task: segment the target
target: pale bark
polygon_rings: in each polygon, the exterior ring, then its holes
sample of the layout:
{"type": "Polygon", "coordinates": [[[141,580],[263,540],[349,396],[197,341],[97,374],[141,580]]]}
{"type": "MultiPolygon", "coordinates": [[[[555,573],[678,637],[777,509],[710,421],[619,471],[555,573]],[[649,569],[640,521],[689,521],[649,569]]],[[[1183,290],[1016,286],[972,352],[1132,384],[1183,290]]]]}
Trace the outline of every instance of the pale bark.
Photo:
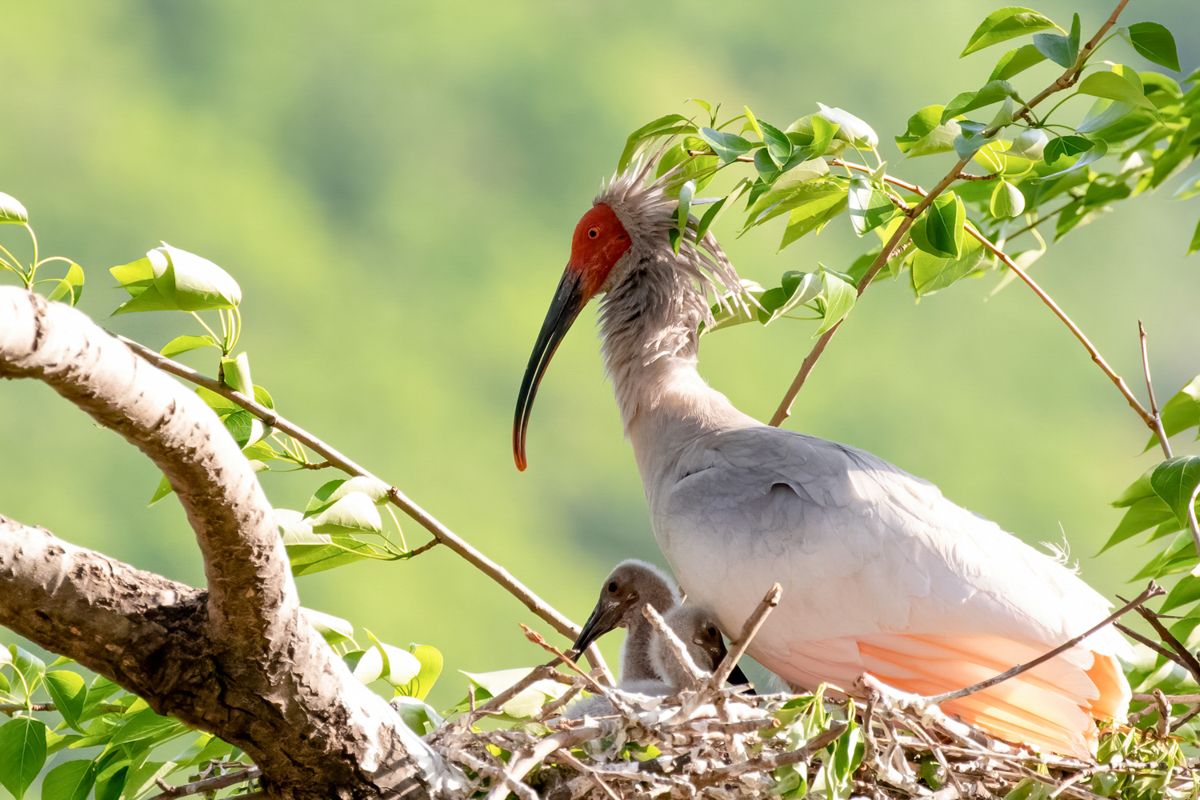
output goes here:
{"type": "Polygon", "coordinates": [[[455,778],[383,700],[358,682],[304,618],[271,509],[248,462],[214,414],[199,397],[142,360],[78,311],[14,287],[0,287],[0,378],[36,378],[141,449],[166,474],[187,513],[203,557],[208,591],[193,589],[63,542],[47,532],[0,517],[0,623],[53,651],[71,657],[145,698],[154,709],[216,734],[245,750],[262,770],[264,787],[278,797],[430,796],[448,788],[455,778]]]}

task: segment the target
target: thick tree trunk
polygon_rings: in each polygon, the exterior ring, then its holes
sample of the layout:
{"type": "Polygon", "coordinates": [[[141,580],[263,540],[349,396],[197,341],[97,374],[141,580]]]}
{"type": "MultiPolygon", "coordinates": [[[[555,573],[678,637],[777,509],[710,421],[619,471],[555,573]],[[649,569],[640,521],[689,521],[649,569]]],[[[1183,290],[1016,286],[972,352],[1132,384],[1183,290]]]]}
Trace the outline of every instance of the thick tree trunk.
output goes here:
{"type": "Polygon", "coordinates": [[[262,770],[264,785],[272,796],[296,798],[452,795],[459,776],[406,727],[383,699],[358,682],[305,619],[271,509],[248,462],[214,414],[199,397],[142,360],[76,310],[13,287],[0,287],[0,378],[37,378],[142,450],[165,473],[186,510],[203,556],[209,590],[198,590],[65,543],[48,532],[0,517],[0,623],[50,650],[68,656],[145,698],[155,710],[217,735],[245,750],[262,770]]]}

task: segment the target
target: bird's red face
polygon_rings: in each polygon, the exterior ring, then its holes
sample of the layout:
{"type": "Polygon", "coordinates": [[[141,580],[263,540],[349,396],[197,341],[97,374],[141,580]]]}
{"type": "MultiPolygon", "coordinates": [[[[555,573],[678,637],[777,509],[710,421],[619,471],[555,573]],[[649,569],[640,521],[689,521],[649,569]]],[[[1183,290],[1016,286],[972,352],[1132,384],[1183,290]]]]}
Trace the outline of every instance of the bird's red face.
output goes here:
{"type": "Polygon", "coordinates": [[[536,341],[520,390],[514,422],[513,439],[514,455],[518,469],[524,470],[526,465],[525,448],[526,432],[534,398],[541,379],[559,344],[584,306],[604,285],[612,269],[631,246],[630,237],[611,207],[601,203],[593,206],[580,220],[573,235],[570,258],[536,341]]]}
{"type": "Polygon", "coordinates": [[[608,205],[600,203],[593,206],[580,220],[576,227],[572,241],[571,256],[567,269],[576,271],[579,275],[580,289],[584,303],[594,295],[604,283],[613,267],[630,246],[630,238],[614,212],[608,205]]]}

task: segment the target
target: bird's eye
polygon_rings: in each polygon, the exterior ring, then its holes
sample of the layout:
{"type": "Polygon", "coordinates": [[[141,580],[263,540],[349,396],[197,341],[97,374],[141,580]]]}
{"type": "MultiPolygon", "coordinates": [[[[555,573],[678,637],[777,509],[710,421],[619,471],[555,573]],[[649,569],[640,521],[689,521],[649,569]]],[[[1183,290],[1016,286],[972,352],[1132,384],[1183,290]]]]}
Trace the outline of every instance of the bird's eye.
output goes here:
{"type": "Polygon", "coordinates": [[[619,589],[618,585],[616,581],[611,581],[608,585],[607,589],[610,593],[614,593],[619,589]]]}
{"type": "Polygon", "coordinates": [[[600,231],[598,227],[594,227],[589,229],[587,234],[590,239],[595,239],[599,237],[600,231]]]}
{"type": "Polygon", "coordinates": [[[714,639],[717,635],[717,630],[713,627],[710,626],[707,631],[708,635],[714,639]]]}

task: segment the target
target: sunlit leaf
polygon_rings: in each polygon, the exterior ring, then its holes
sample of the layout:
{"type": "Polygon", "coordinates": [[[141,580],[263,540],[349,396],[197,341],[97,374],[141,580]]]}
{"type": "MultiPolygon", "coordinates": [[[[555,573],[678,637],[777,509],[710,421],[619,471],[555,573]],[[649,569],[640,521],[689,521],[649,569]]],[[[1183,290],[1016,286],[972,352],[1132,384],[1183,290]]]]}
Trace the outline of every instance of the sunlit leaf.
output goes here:
{"type": "Polygon", "coordinates": [[[823,309],[823,322],[813,336],[818,336],[824,333],[837,324],[851,311],[857,299],[857,291],[856,287],[828,269],[823,265],[819,265],[822,282],[821,297],[823,309]]]}
{"type": "Polygon", "coordinates": [[[848,201],[846,188],[832,182],[826,182],[821,188],[807,195],[805,202],[796,204],[791,212],[780,246],[782,249],[810,232],[819,231],[831,220],[847,208],[848,201]]]}
{"type": "Polygon", "coordinates": [[[234,308],[241,303],[241,290],[232,277],[217,265],[199,256],[165,244],[148,252],[145,258],[110,269],[110,272],[131,295],[131,299],[117,309],[113,314],[158,310],[174,310],[193,311],[234,308]]]}
{"type": "Polygon", "coordinates": [[[87,691],[83,678],[77,673],[67,670],[53,670],[46,673],[44,677],[46,687],[63,719],[68,725],[81,731],[79,720],[85,706],[87,691]]]}
{"type": "Polygon", "coordinates": [[[314,533],[354,533],[359,532],[382,533],[382,522],[379,509],[370,497],[360,492],[352,492],[338,499],[312,518],[310,522],[314,533]]]}
{"type": "Polygon", "coordinates": [[[849,215],[856,234],[860,237],[885,222],[897,212],[897,208],[884,191],[873,184],[869,179],[862,177],[853,177],[850,182],[848,193],[848,201],[849,215]]]}
{"type": "Polygon", "coordinates": [[[14,198],[9,195],[4,193],[0,193],[0,224],[24,224],[28,222],[28,213],[24,206],[14,198]]]}
{"type": "Polygon", "coordinates": [[[670,114],[653,121],[636,130],[628,137],[627,142],[618,163],[618,171],[623,171],[629,164],[641,143],[647,139],[665,135],[674,135],[680,133],[695,132],[695,128],[688,119],[678,114],[670,114]]]}
{"type": "Polygon", "coordinates": [[[835,107],[828,107],[818,102],[819,112],[814,115],[838,126],[837,130],[835,135],[855,145],[873,148],[878,145],[878,135],[867,123],[854,115],[842,109],[835,107]]]}
{"type": "Polygon", "coordinates": [[[919,248],[935,256],[956,259],[961,255],[964,232],[963,227],[966,218],[964,205],[954,192],[947,192],[937,197],[922,217],[913,225],[913,242],[919,248]]]}
{"type": "Polygon", "coordinates": [[[172,340],[162,348],[161,353],[164,357],[173,358],[178,355],[194,350],[206,347],[217,347],[217,342],[210,336],[181,335],[172,340]]]}
{"type": "Polygon", "coordinates": [[[987,106],[1011,97],[1017,97],[1016,90],[1005,80],[993,80],[976,92],[967,92],[959,94],[944,108],[939,123],[944,124],[949,120],[970,111],[987,106]]]}
{"type": "Polygon", "coordinates": [[[58,765],[47,774],[43,782],[41,796],[43,800],[86,800],[94,785],[97,773],[95,761],[73,760],[58,765]]]}
{"type": "Polygon", "coordinates": [[[1014,217],[1023,213],[1025,205],[1025,197],[1017,187],[1004,180],[999,180],[990,201],[990,210],[993,216],[1000,218],[1014,217]]]}
{"type": "Polygon", "coordinates": [[[55,289],[49,294],[47,300],[56,301],[69,298],[67,302],[72,306],[76,306],[81,297],[85,281],[85,276],[81,266],[72,261],[65,276],[59,282],[55,289]]]}
{"type": "Polygon", "coordinates": [[[960,136],[961,128],[956,121],[950,120],[943,124],[939,123],[945,106],[932,105],[924,108],[909,118],[905,135],[895,137],[897,147],[910,158],[952,151],[955,137],[960,136]]]}
{"type": "MultiPolygon", "coordinates": [[[[566,687],[554,681],[543,679],[535,682],[502,706],[504,713],[515,718],[523,718],[531,716],[538,711],[547,700],[559,697],[566,691],[566,687]]],[[[485,690],[493,697],[504,691],[526,677],[533,668],[518,668],[485,673],[473,673],[462,671],[472,683],[485,690]]]]}
{"type": "Polygon", "coordinates": [[[1153,112],[1158,111],[1152,102],[1146,98],[1141,88],[1130,81],[1128,77],[1113,71],[1100,71],[1089,74],[1078,84],[1077,93],[1120,101],[1143,107],[1153,112]]]}
{"type": "Polygon", "coordinates": [[[303,615],[312,627],[319,632],[328,644],[333,645],[349,642],[353,643],[354,626],[347,620],[309,608],[301,608],[303,615]]]}
{"type": "Polygon", "coordinates": [[[1194,503],[1197,491],[1200,491],[1200,456],[1180,456],[1169,459],[1156,467],[1151,476],[1150,483],[1152,489],[1175,513],[1181,524],[1186,524],[1188,519],[1188,510],[1194,503]]]}
{"type": "Polygon", "coordinates": [[[738,157],[749,153],[753,146],[751,142],[734,134],[718,131],[708,127],[700,128],[699,134],[710,146],[722,162],[727,164],[736,161],[738,157]]]}
{"type": "Polygon", "coordinates": [[[1009,51],[1001,56],[988,80],[1006,80],[1035,65],[1045,60],[1045,56],[1041,53],[1035,45],[1026,45],[1009,51]]]}
{"type": "Polygon", "coordinates": [[[983,21],[970,38],[960,58],[1000,42],[1050,28],[1058,28],[1053,22],[1036,11],[1019,7],[1006,7],[993,12],[983,21]]]}
{"type": "Polygon", "coordinates": [[[46,759],[46,741],[47,727],[43,722],[25,717],[16,717],[0,727],[0,783],[19,800],[41,771],[46,759]]]}

